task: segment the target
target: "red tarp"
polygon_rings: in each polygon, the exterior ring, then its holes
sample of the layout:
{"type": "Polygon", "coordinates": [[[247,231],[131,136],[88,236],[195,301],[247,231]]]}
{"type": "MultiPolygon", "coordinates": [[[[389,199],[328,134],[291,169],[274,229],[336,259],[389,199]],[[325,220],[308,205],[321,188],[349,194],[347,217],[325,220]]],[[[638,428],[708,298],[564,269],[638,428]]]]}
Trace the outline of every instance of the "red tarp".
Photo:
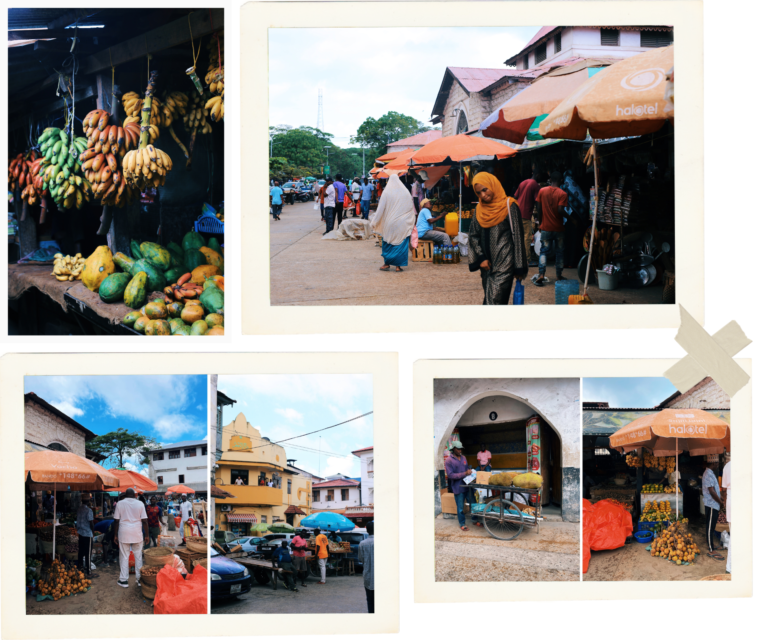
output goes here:
{"type": "Polygon", "coordinates": [[[627,538],[633,534],[632,515],[618,504],[609,500],[602,500],[594,504],[584,499],[583,504],[583,572],[587,573],[590,557],[590,551],[610,550],[624,546],[627,538]]]}
{"type": "Polygon", "coordinates": [[[196,565],[191,573],[185,578],[175,569],[167,565],[157,574],[157,589],[154,601],[154,614],[207,614],[208,604],[207,590],[208,586],[208,571],[201,565],[196,565]]]}

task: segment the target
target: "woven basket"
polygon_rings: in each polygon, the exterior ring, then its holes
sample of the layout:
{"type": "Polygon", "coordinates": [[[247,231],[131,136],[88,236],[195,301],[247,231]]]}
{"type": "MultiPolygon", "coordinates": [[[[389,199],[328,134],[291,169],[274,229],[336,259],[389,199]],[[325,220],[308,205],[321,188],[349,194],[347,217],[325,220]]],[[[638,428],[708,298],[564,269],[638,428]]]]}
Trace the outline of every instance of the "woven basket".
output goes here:
{"type": "Polygon", "coordinates": [[[719,574],[717,575],[707,576],[700,579],[700,581],[731,581],[731,574],[719,574]]]}
{"type": "Polygon", "coordinates": [[[205,538],[203,538],[204,542],[198,542],[196,538],[186,538],[186,546],[188,550],[197,553],[207,553],[208,549],[207,543],[205,538]]]}
{"type": "Polygon", "coordinates": [[[663,277],[663,290],[662,301],[666,304],[674,304],[676,300],[675,281],[675,274],[671,271],[665,270],[663,277]]]}
{"type": "Polygon", "coordinates": [[[140,580],[142,585],[144,584],[154,588],[156,588],[157,584],[157,575],[145,575],[141,574],[140,580]]]}
{"type": "Polygon", "coordinates": [[[149,599],[154,599],[157,591],[157,587],[149,585],[141,581],[141,588],[143,596],[149,599]]]}
{"type": "Polygon", "coordinates": [[[173,550],[167,547],[154,547],[143,551],[143,563],[148,566],[162,566],[171,562],[173,558],[173,550]]]}
{"type": "Polygon", "coordinates": [[[198,560],[194,560],[192,564],[193,564],[193,568],[196,566],[200,565],[207,569],[208,569],[208,558],[203,558],[205,559],[198,560]]]}

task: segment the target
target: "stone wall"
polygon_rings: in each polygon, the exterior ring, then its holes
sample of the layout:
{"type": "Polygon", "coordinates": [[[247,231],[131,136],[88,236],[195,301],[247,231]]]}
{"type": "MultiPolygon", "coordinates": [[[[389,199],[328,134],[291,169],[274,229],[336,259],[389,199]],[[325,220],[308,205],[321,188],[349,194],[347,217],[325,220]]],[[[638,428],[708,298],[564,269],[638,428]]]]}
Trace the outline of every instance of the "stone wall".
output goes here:
{"type": "Polygon", "coordinates": [[[485,114],[482,119],[484,119],[510,99],[529,86],[529,83],[523,82],[515,82],[511,83],[506,83],[491,93],[489,100],[488,113],[485,114]]]}
{"type": "Polygon", "coordinates": [[[707,378],[687,392],[679,396],[665,406],[669,408],[714,409],[730,409],[730,397],[719,386],[713,379],[707,378]]]}
{"type": "Polygon", "coordinates": [[[580,472],[581,450],[580,383],[578,379],[547,379],[525,378],[521,379],[441,379],[434,382],[435,488],[435,506],[436,514],[440,512],[440,498],[438,494],[438,484],[439,472],[443,470],[443,453],[449,436],[469,407],[481,399],[497,395],[506,396],[525,403],[544,419],[560,437],[562,448],[563,485],[562,500],[562,516],[565,521],[580,522],[580,472]]]}
{"type": "Polygon", "coordinates": [[[466,115],[469,130],[476,128],[495,110],[512,97],[527,87],[529,83],[507,83],[500,87],[491,94],[485,94],[481,92],[473,92],[468,96],[460,84],[455,80],[452,84],[444,111],[445,117],[442,124],[442,136],[448,136],[455,135],[459,115],[453,116],[455,109],[463,109],[466,115]]]}
{"type": "Polygon", "coordinates": [[[45,446],[56,443],[64,446],[68,451],[83,457],[85,456],[85,437],[83,432],[67,423],[57,416],[32,401],[25,401],[25,439],[31,442],[45,446]]]}

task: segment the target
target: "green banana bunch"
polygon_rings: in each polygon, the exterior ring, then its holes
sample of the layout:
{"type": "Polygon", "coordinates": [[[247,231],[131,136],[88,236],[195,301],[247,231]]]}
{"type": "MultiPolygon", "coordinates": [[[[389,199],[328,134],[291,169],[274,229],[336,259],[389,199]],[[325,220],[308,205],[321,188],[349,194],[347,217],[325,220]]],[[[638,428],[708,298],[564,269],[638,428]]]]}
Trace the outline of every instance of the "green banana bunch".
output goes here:
{"type": "Polygon", "coordinates": [[[53,126],[44,130],[38,140],[38,144],[42,158],[39,174],[43,179],[43,188],[49,192],[60,209],[70,209],[75,206],[80,210],[92,197],[92,188],[89,182],[82,176],[82,167],[79,157],[87,148],[87,137],[75,137],[72,142],[66,132],[53,126]]]}

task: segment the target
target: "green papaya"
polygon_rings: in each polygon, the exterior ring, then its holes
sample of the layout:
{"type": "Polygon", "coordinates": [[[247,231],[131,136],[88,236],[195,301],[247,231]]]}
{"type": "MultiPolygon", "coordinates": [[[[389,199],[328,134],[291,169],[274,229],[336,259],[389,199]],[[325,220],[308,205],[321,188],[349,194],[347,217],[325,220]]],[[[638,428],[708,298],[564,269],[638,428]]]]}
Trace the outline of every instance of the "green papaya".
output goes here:
{"type": "Polygon", "coordinates": [[[133,328],[137,331],[144,334],[145,333],[147,324],[152,321],[146,316],[142,315],[134,322],[133,328]]]}
{"type": "Polygon", "coordinates": [[[215,237],[211,237],[208,242],[206,246],[221,255],[223,255],[222,248],[219,242],[215,237]]]}
{"type": "Polygon", "coordinates": [[[166,271],[165,271],[164,275],[168,284],[172,284],[176,283],[179,278],[187,272],[187,268],[186,270],[183,265],[179,268],[172,268],[166,271]]]}
{"type": "Polygon", "coordinates": [[[136,262],[131,273],[134,275],[139,272],[145,272],[147,276],[147,285],[148,291],[162,291],[167,284],[164,272],[156,267],[147,259],[141,259],[136,262]]]}
{"type": "Polygon", "coordinates": [[[179,335],[188,336],[193,335],[190,328],[186,325],[183,325],[178,327],[175,331],[173,335],[179,335]]]}
{"type": "Polygon", "coordinates": [[[173,253],[177,253],[179,255],[183,255],[184,251],[184,249],[178,244],[172,241],[166,245],[166,247],[169,251],[173,253]]]}
{"type": "Polygon", "coordinates": [[[149,302],[145,307],[145,313],[151,320],[164,319],[168,318],[168,311],[164,301],[165,300],[159,299],[149,302]]]}
{"type": "Polygon", "coordinates": [[[171,254],[167,249],[156,243],[148,242],[144,242],[140,245],[140,249],[142,256],[162,271],[168,270],[171,266],[171,254]]]}
{"type": "Polygon", "coordinates": [[[147,299],[148,292],[147,287],[148,276],[146,272],[141,271],[135,274],[127,286],[124,295],[124,301],[127,306],[133,309],[138,309],[144,305],[147,299]]]}
{"type": "Polygon", "coordinates": [[[130,240],[130,249],[132,256],[133,260],[139,260],[143,258],[143,256],[140,249],[140,245],[134,240],[130,240]]]}
{"type": "Polygon", "coordinates": [[[171,335],[170,327],[167,321],[162,319],[154,319],[147,323],[146,326],[145,335],[160,335],[165,336],[171,335]]]}
{"type": "Polygon", "coordinates": [[[131,279],[130,273],[113,273],[106,278],[100,285],[98,292],[100,297],[103,302],[110,303],[120,302],[124,298],[124,293],[131,279]]]}
{"type": "Polygon", "coordinates": [[[203,320],[196,320],[190,328],[191,335],[204,335],[208,332],[209,328],[207,323],[203,320]]]}
{"type": "Polygon", "coordinates": [[[117,252],[113,257],[114,262],[120,267],[122,271],[130,275],[136,261],[135,259],[131,258],[120,252],[117,252]]]}
{"type": "Polygon", "coordinates": [[[202,235],[194,231],[190,231],[184,236],[182,244],[183,251],[187,252],[188,250],[193,249],[197,250],[206,245],[206,241],[202,235]]]}
{"type": "Polygon", "coordinates": [[[224,293],[215,285],[206,288],[200,295],[199,299],[203,307],[208,314],[222,313],[224,306],[224,293]]]}
{"type": "Polygon", "coordinates": [[[167,309],[168,313],[171,318],[180,318],[182,310],[185,306],[180,302],[176,301],[167,305],[167,309]]]}
{"type": "Polygon", "coordinates": [[[122,321],[123,324],[130,327],[133,327],[137,319],[143,316],[140,311],[132,311],[125,315],[122,321]]]}
{"type": "Polygon", "coordinates": [[[184,264],[188,271],[192,271],[199,266],[206,265],[206,256],[197,249],[191,249],[184,252],[184,264]]]}
{"type": "Polygon", "coordinates": [[[206,322],[210,328],[219,327],[224,327],[224,317],[221,315],[216,313],[212,313],[205,317],[206,322]]]}
{"type": "Polygon", "coordinates": [[[172,335],[176,334],[178,329],[181,327],[187,327],[186,323],[178,317],[174,317],[169,320],[170,332],[171,330],[172,335]]]}

